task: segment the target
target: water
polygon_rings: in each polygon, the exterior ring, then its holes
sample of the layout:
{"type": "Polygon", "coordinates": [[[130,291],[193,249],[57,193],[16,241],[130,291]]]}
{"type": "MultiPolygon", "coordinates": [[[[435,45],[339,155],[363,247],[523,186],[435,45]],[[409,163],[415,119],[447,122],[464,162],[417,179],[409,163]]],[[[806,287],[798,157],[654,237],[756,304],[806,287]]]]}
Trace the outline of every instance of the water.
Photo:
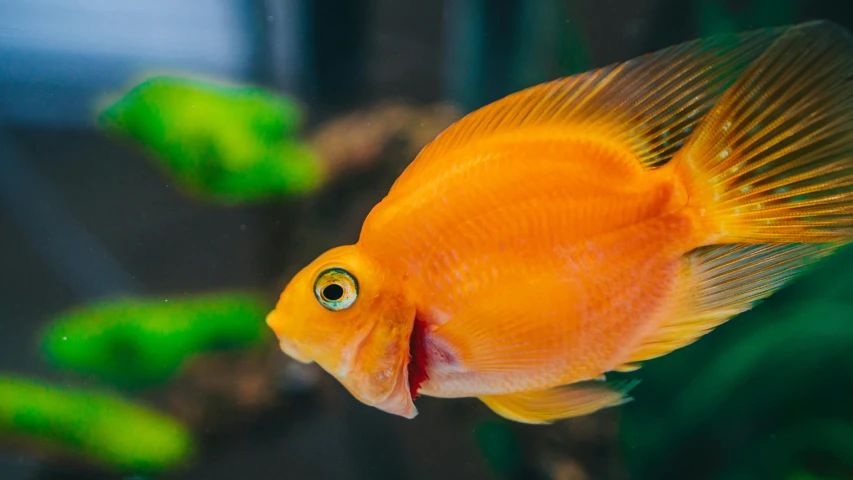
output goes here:
{"type": "Polygon", "coordinates": [[[69,479],[437,479],[732,479],[837,480],[853,478],[853,302],[853,251],[842,252],[763,304],[688,346],[622,377],[642,379],[631,404],[545,427],[506,422],[475,400],[418,399],[419,417],[409,421],[362,405],[324,371],[287,359],[263,321],[285,284],[302,266],[330,247],[356,241],[363,219],[422,146],[463,114],[526,86],[616,62],[701,36],[824,18],[853,29],[853,6],[843,1],[580,0],[304,1],[0,1],[0,313],[0,479],[69,479]]]}

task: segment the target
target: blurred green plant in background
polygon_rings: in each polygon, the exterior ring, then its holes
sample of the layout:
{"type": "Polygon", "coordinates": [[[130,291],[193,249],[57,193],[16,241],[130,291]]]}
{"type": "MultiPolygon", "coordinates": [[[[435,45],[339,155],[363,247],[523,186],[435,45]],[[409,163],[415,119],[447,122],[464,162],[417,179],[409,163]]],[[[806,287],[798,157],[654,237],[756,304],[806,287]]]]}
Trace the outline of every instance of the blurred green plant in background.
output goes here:
{"type": "Polygon", "coordinates": [[[0,439],[24,443],[50,453],[68,456],[115,470],[154,473],[177,467],[190,459],[195,447],[190,432],[179,423],[150,409],[122,399],[112,394],[54,386],[18,377],[0,376],[0,439]]]}
{"type": "MultiPolygon", "coordinates": [[[[56,317],[41,335],[41,349],[52,365],[126,389],[133,390],[162,385],[173,378],[189,360],[201,354],[229,350],[247,350],[262,346],[269,337],[264,320],[268,305],[257,295],[242,292],[225,292],[178,298],[126,298],[106,300],[80,306],[56,317]]],[[[0,441],[11,440],[49,456],[59,455],[103,469],[137,473],[154,473],[171,470],[190,460],[195,447],[192,433],[180,421],[112,394],[50,385],[15,377],[0,377],[0,441]]]]}
{"type": "Polygon", "coordinates": [[[303,114],[295,101],[256,87],[228,87],[193,79],[158,75],[141,82],[99,113],[98,122],[103,129],[130,139],[144,147],[188,192],[222,203],[241,203],[256,202],[275,197],[291,197],[312,191],[323,182],[325,174],[322,164],[311,147],[298,139],[303,114]]]}
{"type": "MultiPolygon", "coordinates": [[[[276,404],[276,370],[268,367],[266,354],[276,343],[264,320],[272,305],[260,295],[247,292],[211,292],[193,296],[128,297],[105,299],[77,306],[54,317],[39,336],[40,352],[53,367],[76,375],[85,382],[93,380],[127,391],[156,397],[160,408],[175,418],[161,417],[143,407],[101,394],[2,380],[0,401],[6,401],[10,420],[2,426],[6,437],[35,439],[33,445],[39,453],[61,452],[86,460],[97,468],[109,468],[132,474],[171,469],[190,454],[191,429],[209,429],[211,418],[223,413],[235,418],[252,418],[252,411],[241,417],[238,409],[262,409],[276,404]],[[180,389],[178,384],[190,385],[192,393],[180,389]],[[27,396],[35,399],[31,405],[24,403],[27,396]]],[[[386,145],[394,141],[416,152],[436,133],[455,118],[455,112],[393,104],[335,119],[306,141],[299,140],[302,113],[295,102],[258,87],[221,87],[210,82],[167,76],[146,79],[99,112],[98,123],[104,130],[141,145],[182,188],[183,192],[208,202],[224,204],[267,202],[275,198],[294,198],[314,191],[330,178],[380,159],[386,145]]]]}
{"type": "Polygon", "coordinates": [[[42,351],[53,365],[59,368],[94,376],[103,381],[124,387],[133,388],[156,385],[171,379],[184,363],[195,355],[219,350],[256,347],[269,339],[264,319],[269,306],[260,298],[252,294],[224,292],[177,299],[149,298],[127,298],[100,302],[76,308],[55,318],[43,334],[41,344],[42,351]]]}
{"type": "MultiPolygon", "coordinates": [[[[97,121],[106,131],[120,134],[144,146],[187,192],[208,201],[230,204],[260,201],[278,196],[293,197],[312,191],[325,179],[325,168],[311,146],[298,139],[302,115],[295,102],[259,88],[224,87],[195,80],[172,77],[147,78],[101,112],[97,121]]],[[[246,292],[215,292],[192,296],[106,299],[78,306],[55,317],[40,335],[41,351],[52,366],[131,391],[167,385],[193,358],[212,352],[262,350],[271,338],[264,319],[270,306],[258,295],[246,292]]],[[[0,377],[0,441],[10,440],[50,456],[57,454],[98,468],[138,474],[168,471],[191,459],[194,441],[189,429],[178,420],[111,394],[53,386],[15,377],[0,377]]]]}

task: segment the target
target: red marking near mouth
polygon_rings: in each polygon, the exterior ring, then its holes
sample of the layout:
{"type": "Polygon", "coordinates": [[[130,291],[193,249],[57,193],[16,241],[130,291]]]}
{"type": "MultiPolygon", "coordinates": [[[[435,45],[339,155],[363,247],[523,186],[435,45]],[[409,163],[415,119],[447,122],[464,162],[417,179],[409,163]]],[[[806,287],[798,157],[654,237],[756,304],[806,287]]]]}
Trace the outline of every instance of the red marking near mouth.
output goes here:
{"type": "Polygon", "coordinates": [[[427,323],[416,318],[414,322],[413,329],[410,338],[410,344],[408,370],[408,379],[411,398],[414,400],[418,395],[419,390],[423,382],[429,379],[426,370],[426,361],[425,334],[427,323]]]}

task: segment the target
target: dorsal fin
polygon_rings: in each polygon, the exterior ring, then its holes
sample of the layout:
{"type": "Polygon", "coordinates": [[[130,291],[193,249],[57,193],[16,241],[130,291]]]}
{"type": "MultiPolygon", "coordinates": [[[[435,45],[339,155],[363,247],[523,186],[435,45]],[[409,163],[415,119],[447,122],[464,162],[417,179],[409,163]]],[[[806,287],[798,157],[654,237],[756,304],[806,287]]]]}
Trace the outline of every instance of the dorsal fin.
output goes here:
{"type": "Polygon", "coordinates": [[[666,163],[681,146],[694,127],[729,85],[788,28],[781,27],[696,40],[648,54],[629,61],[531,87],[506,97],[471,113],[447,129],[425,148],[397,181],[394,188],[400,188],[419,172],[428,169],[447,153],[470,143],[534,128],[556,128],[571,134],[583,134],[618,141],[635,154],[644,167],[651,168],[666,163]]]}

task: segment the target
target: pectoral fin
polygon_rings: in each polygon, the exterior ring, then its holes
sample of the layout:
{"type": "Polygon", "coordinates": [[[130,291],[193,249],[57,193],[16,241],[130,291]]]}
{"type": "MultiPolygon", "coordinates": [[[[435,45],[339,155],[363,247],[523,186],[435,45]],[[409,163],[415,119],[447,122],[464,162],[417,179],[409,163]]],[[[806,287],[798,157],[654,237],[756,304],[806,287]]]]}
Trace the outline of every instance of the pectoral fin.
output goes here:
{"type": "Polygon", "coordinates": [[[524,423],[537,424],[547,424],[557,420],[589,414],[604,408],[621,405],[632,399],[626,395],[639,381],[615,383],[610,385],[600,382],[583,382],[539,391],[500,395],[490,395],[478,397],[494,412],[508,419],[524,423]]]}

